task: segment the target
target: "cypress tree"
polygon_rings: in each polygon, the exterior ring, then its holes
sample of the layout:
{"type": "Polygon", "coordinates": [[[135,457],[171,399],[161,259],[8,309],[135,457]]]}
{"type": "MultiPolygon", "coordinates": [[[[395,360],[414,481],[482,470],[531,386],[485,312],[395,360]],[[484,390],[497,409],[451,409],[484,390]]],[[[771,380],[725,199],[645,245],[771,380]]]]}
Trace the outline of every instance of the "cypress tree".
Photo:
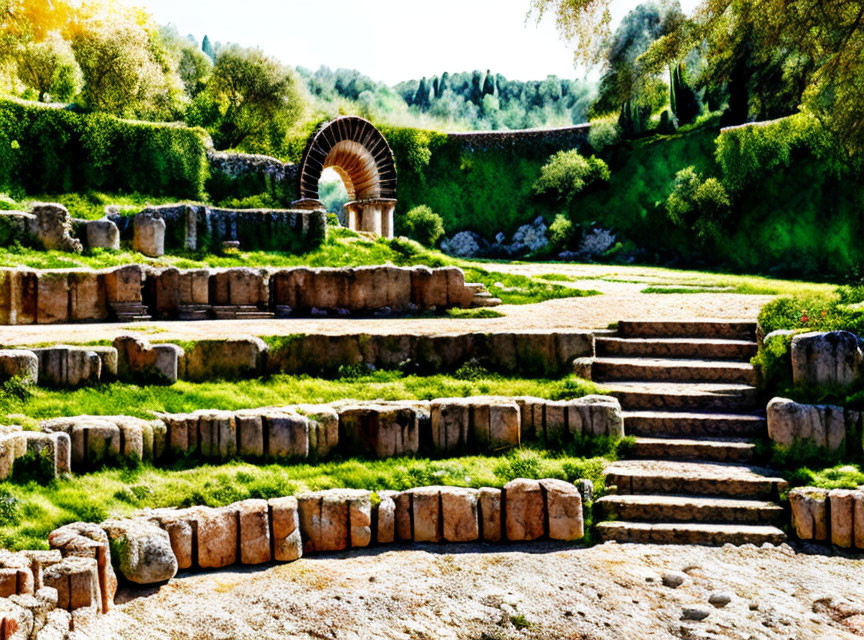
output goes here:
{"type": "Polygon", "coordinates": [[[479,106],[481,104],[483,95],[482,91],[483,83],[483,73],[476,69],[472,74],[471,80],[470,97],[470,101],[479,106]]]}
{"type": "Polygon", "coordinates": [[[202,44],[202,51],[215,63],[216,59],[215,52],[211,42],[209,36],[205,35],[202,44]]]}
{"type": "Polygon", "coordinates": [[[694,122],[700,111],[698,100],[694,92],[687,83],[684,73],[684,68],[683,63],[680,63],[672,69],[672,75],[670,85],[670,105],[680,125],[694,122]]]}
{"type": "Polygon", "coordinates": [[[446,91],[451,88],[450,81],[450,77],[449,73],[445,71],[442,75],[439,83],[438,92],[436,92],[436,95],[440,96],[446,91]]]}
{"type": "Polygon", "coordinates": [[[495,78],[489,69],[487,70],[486,77],[483,86],[482,92],[483,96],[488,95],[495,95],[496,93],[495,78]]]}
{"type": "Polygon", "coordinates": [[[413,104],[417,106],[421,109],[426,109],[429,105],[429,91],[426,78],[424,76],[421,80],[417,90],[414,95],[413,104]]]}

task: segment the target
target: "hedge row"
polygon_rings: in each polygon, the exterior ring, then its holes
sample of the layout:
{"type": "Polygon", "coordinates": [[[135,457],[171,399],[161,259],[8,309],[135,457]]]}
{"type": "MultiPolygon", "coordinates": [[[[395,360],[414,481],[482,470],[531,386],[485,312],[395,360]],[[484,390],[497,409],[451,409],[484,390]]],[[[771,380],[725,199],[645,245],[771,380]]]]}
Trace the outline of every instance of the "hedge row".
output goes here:
{"type": "Polygon", "coordinates": [[[174,125],[124,121],[104,114],[83,114],[70,110],[4,99],[0,101],[0,190],[12,193],[60,193],[92,191],[119,192],[139,192],[154,196],[200,199],[205,196],[205,182],[208,176],[207,135],[203,130],[174,125]]]}

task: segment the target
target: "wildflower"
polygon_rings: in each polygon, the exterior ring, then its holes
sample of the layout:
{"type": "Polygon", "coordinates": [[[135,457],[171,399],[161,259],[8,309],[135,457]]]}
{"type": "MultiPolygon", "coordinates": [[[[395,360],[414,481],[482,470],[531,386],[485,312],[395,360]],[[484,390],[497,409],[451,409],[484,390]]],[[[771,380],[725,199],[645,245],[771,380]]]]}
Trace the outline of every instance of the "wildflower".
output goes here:
{"type": "Polygon", "coordinates": [[[806,324],[809,320],[809,318],[806,313],[804,313],[801,318],[801,322],[802,324],[806,324]]]}

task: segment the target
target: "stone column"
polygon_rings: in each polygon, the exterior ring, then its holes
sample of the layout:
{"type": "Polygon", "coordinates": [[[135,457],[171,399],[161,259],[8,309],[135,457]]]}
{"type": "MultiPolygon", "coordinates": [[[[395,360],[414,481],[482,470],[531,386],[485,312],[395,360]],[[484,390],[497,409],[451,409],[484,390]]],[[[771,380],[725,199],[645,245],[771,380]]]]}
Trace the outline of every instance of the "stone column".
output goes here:
{"type": "Polygon", "coordinates": [[[370,233],[388,238],[392,238],[394,234],[394,222],[393,222],[396,200],[384,198],[370,198],[346,203],[345,209],[348,221],[348,228],[357,231],[370,233]]]}

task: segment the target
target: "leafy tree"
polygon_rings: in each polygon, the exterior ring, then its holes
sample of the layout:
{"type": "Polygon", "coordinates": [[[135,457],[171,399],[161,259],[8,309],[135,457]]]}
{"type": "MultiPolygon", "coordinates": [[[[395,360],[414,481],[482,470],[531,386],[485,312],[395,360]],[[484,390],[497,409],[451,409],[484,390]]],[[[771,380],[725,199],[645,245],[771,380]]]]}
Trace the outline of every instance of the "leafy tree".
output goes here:
{"type": "Polygon", "coordinates": [[[703,180],[692,166],[677,172],[672,192],[668,196],[665,204],[667,213],[671,221],[682,228],[694,231],[703,244],[719,238],[731,206],[731,201],[722,183],[714,177],[703,180]]]}
{"type": "Polygon", "coordinates": [[[265,152],[278,149],[288,130],[300,120],[305,110],[305,99],[297,75],[257,49],[244,49],[237,46],[232,46],[219,53],[202,101],[211,100],[218,106],[220,121],[207,123],[214,137],[214,143],[223,148],[247,148],[265,152]]]}
{"type": "Polygon", "coordinates": [[[579,154],[577,150],[556,152],[541,169],[541,174],[534,186],[534,192],[539,194],[552,193],[561,199],[570,200],[589,186],[602,182],[608,182],[611,176],[609,169],[604,161],[593,156],[586,158],[579,154]]]}
{"type": "Polygon", "coordinates": [[[57,37],[40,42],[31,42],[21,46],[17,62],[17,72],[20,80],[35,91],[39,100],[69,101],[80,91],[82,80],[81,71],[68,44],[57,37]]]}

